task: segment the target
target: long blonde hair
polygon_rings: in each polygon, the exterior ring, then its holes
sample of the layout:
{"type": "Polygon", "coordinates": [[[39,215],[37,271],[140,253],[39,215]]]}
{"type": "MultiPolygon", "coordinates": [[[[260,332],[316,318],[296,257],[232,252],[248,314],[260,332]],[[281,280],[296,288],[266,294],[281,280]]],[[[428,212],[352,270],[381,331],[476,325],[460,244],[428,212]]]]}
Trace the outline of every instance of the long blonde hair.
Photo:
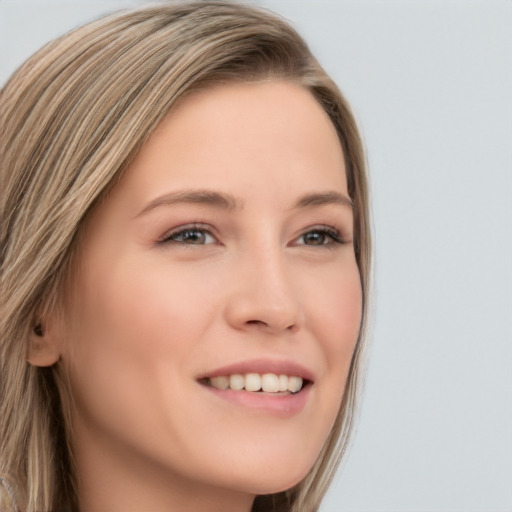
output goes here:
{"type": "Polygon", "coordinates": [[[310,90],[335,125],[346,156],[348,191],[354,203],[355,250],[363,291],[363,319],[339,415],[317,461],[305,479],[287,492],[256,498],[253,511],[311,512],[317,509],[346,447],[353,424],[366,321],[370,270],[370,239],[367,184],[362,143],[348,104],[310,52],[303,40],[289,25],[271,13],[245,5],[217,0],[167,4],[114,14],[81,27],[46,45],[17,70],[0,93],[1,222],[2,334],[0,433],[1,437],[0,506],[6,507],[13,490],[26,512],[48,512],[77,507],[75,477],[65,402],[62,398],[64,383],[58,364],[49,368],[33,367],[27,361],[28,346],[38,317],[58,304],[65,283],[72,274],[71,263],[86,216],[116,182],[140,148],[172,106],[187,94],[214,84],[233,81],[288,80],[310,90]]]}

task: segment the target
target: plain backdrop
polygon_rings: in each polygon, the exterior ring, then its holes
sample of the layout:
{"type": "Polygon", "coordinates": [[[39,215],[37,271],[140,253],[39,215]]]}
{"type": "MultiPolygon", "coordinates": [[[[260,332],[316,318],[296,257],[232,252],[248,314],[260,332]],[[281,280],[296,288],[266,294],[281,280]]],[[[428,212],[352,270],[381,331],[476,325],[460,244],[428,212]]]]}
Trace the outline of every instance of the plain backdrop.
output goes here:
{"type": "MultiPolygon", "coordinates": [[[[351,102],[365,138],[371,177],[376,257],[372,347],[367,372],[365,395],[356,437],[321,510],[325,512],[512,512],[512,1],[385,0],[331,1],[272,0],[252,2],[269,7],[289,19],[300,31],[351,102]]],[[[42,43],[97,15],[144,1],[42,0],[0,0],[0,83],[42,43]]]]}

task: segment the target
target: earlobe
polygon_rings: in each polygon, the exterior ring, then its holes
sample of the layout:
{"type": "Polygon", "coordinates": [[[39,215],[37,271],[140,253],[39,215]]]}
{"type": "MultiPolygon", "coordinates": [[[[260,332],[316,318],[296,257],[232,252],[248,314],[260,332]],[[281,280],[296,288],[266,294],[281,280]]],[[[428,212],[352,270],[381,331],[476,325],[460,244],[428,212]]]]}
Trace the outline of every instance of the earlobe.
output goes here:
{"type": "Polygon", "coordinates": [[[40,321],[33,329],[30,338],[27,360],[32,366],[44,367],[51,366],[59,360],[60,356],[60,350],[57,341],[40,321]]]}

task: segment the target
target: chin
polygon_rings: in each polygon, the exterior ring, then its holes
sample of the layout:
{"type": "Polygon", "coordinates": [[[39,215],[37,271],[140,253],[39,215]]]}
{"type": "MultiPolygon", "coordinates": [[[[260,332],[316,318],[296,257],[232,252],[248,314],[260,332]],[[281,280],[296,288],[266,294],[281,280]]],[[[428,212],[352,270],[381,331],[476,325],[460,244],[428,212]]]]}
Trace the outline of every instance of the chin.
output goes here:
{"type": "MultiPolygon", "coordinates": [[[[238,474],[238,490],[256,495],[263,495],[274,494],[285,491],[294,487],[304,479],[312,469],[314,462],[301,465],[291,464],[279,464],[274,458],[270,458],[265,466],[253,464],[244,478],[240,471],[238,474]]],[[[236,484],[231,479],[229,483],[232,487],[236,484]]]]}

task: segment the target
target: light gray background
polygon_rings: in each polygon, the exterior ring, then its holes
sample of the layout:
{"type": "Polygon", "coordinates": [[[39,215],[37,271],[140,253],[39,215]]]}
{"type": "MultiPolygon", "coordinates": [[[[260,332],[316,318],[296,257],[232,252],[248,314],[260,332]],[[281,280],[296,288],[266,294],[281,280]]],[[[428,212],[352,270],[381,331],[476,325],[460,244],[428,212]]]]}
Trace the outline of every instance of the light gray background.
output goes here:
{"type": "MultiPolygon", "coordinates": [[[[366,141],[371,175],[377,261],[372,346],[365,397],[357,436],[322,508],[322,512],[512,512],[512,40],[512,3],[508,1],[400,1],[388,0],[331,1],[267,0],[256,2],[282,14],[294,23],[351,101],[366,141]]],[[[21,61],[50,38],[101,13],[143,1],[42,0],[0,0],[0,79],[2,83],[21,61]]]]}

